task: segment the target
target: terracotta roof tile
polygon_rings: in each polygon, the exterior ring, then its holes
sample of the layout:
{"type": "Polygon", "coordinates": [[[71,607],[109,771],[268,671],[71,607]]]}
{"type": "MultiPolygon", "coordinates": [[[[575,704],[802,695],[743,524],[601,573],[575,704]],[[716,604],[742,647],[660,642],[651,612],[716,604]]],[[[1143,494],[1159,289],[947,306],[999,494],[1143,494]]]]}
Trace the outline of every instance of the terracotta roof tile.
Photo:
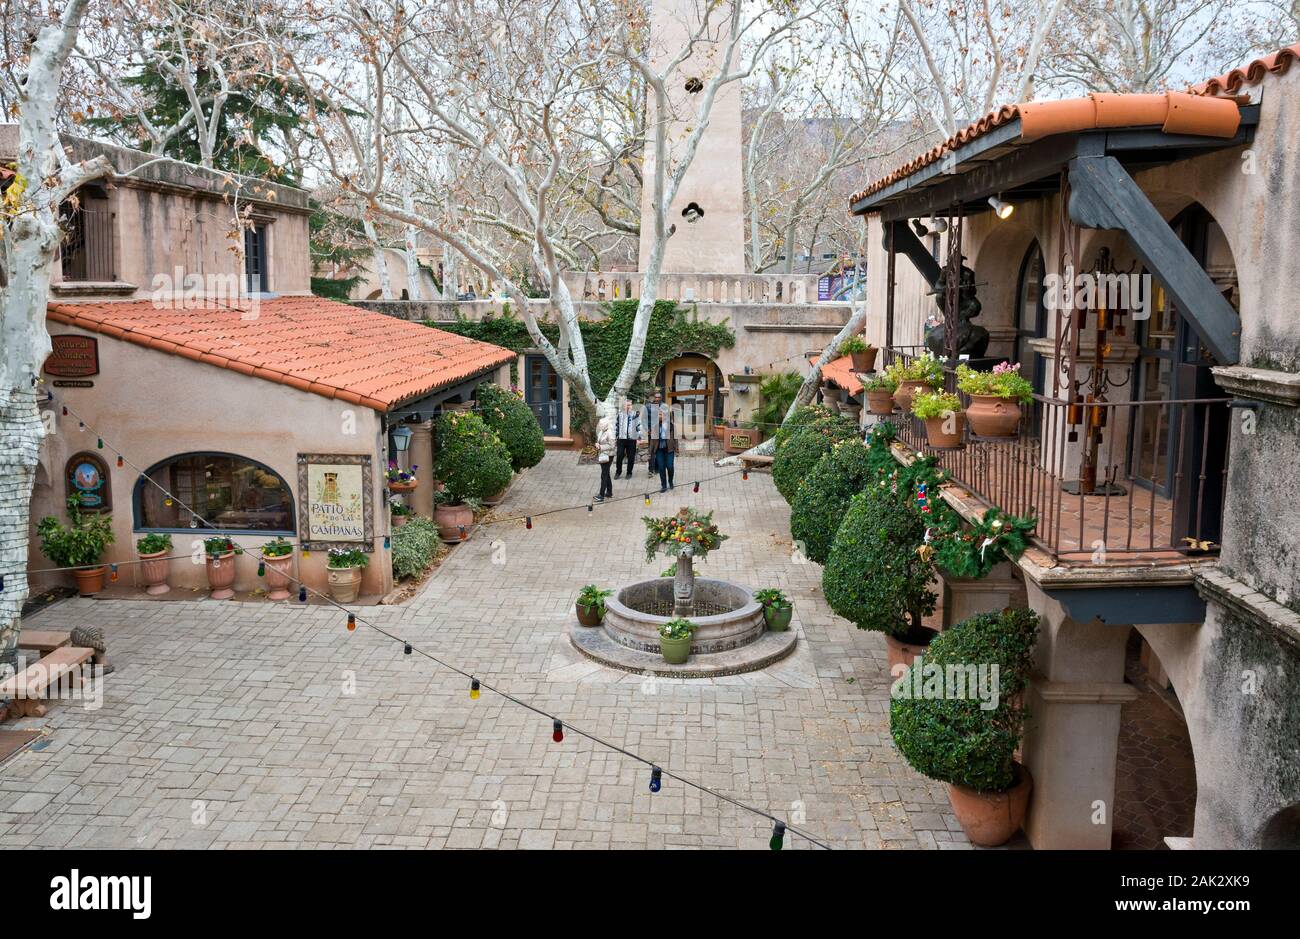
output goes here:
{"type": "MultiPolygon", "coordinates": [[[[845,355],[828,362],[822,369],[821,375],[824,381],[828,381],[852,394],[859,394],[863,389],[863,385],[857,374],[853,369],[851,356],[845,355]]],[[[810,358],[810,364],[816,365],[818,357],[814,356],[810,358]]]]}
{"type": "Polygon", "coordinates": [[[1188,89],[1191,94],[1210,96],[1226,94],[1236,95],[1244,85],[1257,85],[1269,74],[1284,75],[1295,61],[1300,58],[1300,42],[1281,49],[1269,55],[1256,59],[1244,66],[1236,68],[1223,75],[1211,78],[1188,89]]]}
{"type": "Polygon", "coordinates": [[[314,393],[383,411],[408,400],[483,373],[515,359],[509,349],[318,297],[280,297],[260,301],[252,318],[242,309],[222,305],[196,309],[155,305],[151,300],[51,304],[48,319],[314,393]]]}

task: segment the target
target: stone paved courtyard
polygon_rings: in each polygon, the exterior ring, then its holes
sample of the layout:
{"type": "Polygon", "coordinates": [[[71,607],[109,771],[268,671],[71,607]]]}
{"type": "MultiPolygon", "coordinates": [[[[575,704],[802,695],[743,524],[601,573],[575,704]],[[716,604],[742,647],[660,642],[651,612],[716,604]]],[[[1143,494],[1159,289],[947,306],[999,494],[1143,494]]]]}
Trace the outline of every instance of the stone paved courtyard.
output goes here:
{"type": "MultiPolygon", "coordinates": [[[[50,735],[0,768],[0,846],[89,847],[764,848],[771,831],[767,822],[670,780],[652,797],[645,767],[572,734],[556,745],[547,720],[487,693],[471,702],[467,682],[364,627],[348,634],[342,613],[323,605],[71,599],[30,618],[31,628],[64,629],[91,622],[104,626],[116,671],[106,678],[102,710],[55,702],[46,718],[10,722],[8,728],[48,727],[50,735]]],[[[632,481],[615,481],[616,497],[651,490],[655,508],[647,511],[640,498],[537,518],[531,532],[519,521],[486,527],[454,552],[417,597],[400,606],[365,608],[362,617],[542,708],[710,787],[794,821],[834,846],[848,848],[967,848],[942,787],[907,768],[889,740],[884,640],[835,618],[821,598],[817,565],[792,563],[787,509],[766,474],[730,475],[691,494],[691,481],[725,472],[701,457],[682,457],[674,495],[661,497],[640,466],[632,481]],[[683,503],[710,510],[731,539],[702,566],[701,575],[785,588],[794,596],[798,651],[766,672],[709,680],[647,680],[594,664],[577,654],[565,637],[578,588],[592,581],[611,586],[658,573],[668,562],[644,563],[642,514],[672,512],[683,503]]],[[[597,469],[557,451],[517,481],[498,513],[510,515],[585,501],[596,491],[597,469]]],[[[790,835],[787,849],[809,847],[790,835]]]]}

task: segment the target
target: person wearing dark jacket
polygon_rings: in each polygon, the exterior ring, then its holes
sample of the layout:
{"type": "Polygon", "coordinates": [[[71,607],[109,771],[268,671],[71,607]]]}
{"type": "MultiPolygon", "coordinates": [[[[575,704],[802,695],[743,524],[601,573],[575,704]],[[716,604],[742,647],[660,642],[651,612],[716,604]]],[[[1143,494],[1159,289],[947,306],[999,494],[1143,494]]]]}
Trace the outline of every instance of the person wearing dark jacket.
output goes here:
{"type": "Polygon", "coordinates": [[[648,445],[648,475],[652,477],[656,474],[657,468],[654,443],[652,431],[658,426],[659,414],[664,407],[661,393],[656,391],[649,402],[642,407],[640,415],[641,432],[648,445]]]}
{"type": "Polygon", "coordinates": [[[653,464],[659,474],[661,485],[660,492],[665,492],[674,486],[675,455],[678,449],[678,428],[673,409],[669,406],[659,408],[656,426],[650,429],[650,442],[653,464]]]}
{"type": "Polygon", "coordinates": [[[615,479],[622,478],[625,460],[629,479],[632,475],[638,442],[642,435],[640,417],[631,400],[626,400],[615,421],[616,451],[615,479]]]}

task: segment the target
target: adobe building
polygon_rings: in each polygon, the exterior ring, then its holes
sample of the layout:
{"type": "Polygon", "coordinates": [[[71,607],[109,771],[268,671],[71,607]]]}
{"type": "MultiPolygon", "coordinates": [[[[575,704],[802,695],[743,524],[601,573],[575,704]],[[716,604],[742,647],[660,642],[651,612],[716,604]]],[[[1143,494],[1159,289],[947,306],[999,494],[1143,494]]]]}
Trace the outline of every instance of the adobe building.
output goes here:
{"type": "MultiPolygon", "coordinates": [[[[1017,362],[1038,391],[1014,440],[968,439],[962,450],[934,451],[953,479],[943,497],[969,519],[991,506],[1039,519],[1033,545],[1010,574],[1006,595],[1021,589],[1042,619],[1023,755],[1035,781],[1025,832],[1035,848],[1108,848],[1125,800],[1160,798],[1160,768],[1153,762],[1130,790],[1116,791],[1117,746],[1138,688],[1125,677],[1136,651],[1147,677],[1181,714],[1194,757],[1194,818],[1163,835],[1172,848],[1300,847],[1300,506],[1293,494],[1300,448],[1300,337],[1293,313],[1300,303],[1300,44],[1179,93],[1112,95],[1004,106],[854,195],[850,207],[868,226],[871,278],[868,338],[883,347],[884,362],[917,356],[927,339],[926,321],[943,316],[931,291],[959,255],[973,272],[980,310],[969,322],[987,333],[987,356],[1017,362]],[[1062,293],[1072,276],[1120,275],[1127,292],[1062,293]]],[[[909,452],[929,449],[916,422],[895,417],[909,452]]]]}
{"type": "MultiPolygon", "coordinates": [[[[357,547],[370,554],[361,594],[380,597],[392,588],[385,468],[389,460],[417,467],[422,486],[407,497],[421,514],[432,515],[431,421],[446,403],[464,402],[482,380],[505,381],[511,351],[310,295],[307,193],[291,187],[212,171],[101,143],[68,137],[64,143],[76,159],[105,154],[117,173],[111,180],[85,187],[66,208],[66,239],[56,262],[47,319],[54,349],[43,370],[53,428],[43,445],[31,510],[33,524],[46,514],[64,518],[67,496],[76,495],[87,510],[111,512],[115,539],[103,561],[118,565],[117,586],[141,583],[134,542],[146,532],[169,532],[175,556],[169,572],[172,588],[207,588],[200,540],[221,532],[247,551],[236,559],[236,591],[259,587],[257,547],[278,536],[296,543],[294,576],[325,593],[328,547],[357,547]],[[392,436],[400,425],[413,433],[392,436]]],[[[28,565],[34,572],[50,566],[33,534],[28,565]]],[[[34,575],[33,588],[71,581],[67,573],[34,575]]],[[[14,126],[1,125],[0,154],[14,152],[14,126]]]]}

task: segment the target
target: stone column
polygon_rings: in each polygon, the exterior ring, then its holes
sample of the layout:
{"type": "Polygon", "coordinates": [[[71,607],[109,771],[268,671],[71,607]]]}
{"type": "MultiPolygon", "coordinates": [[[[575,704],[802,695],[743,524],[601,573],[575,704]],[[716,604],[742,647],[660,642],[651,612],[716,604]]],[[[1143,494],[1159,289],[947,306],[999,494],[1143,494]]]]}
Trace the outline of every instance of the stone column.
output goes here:
{"type": "Polygon", "coordinates": [[[1027,605],[1024,583],[1015,564],[1004,561],[993,568],[987,577],[978,579],[941,576],[942,586],[943,628],[948,629],[969,618],[980,613],[1000,611],[1010,606],[1021,607],[1027,605]]]}
{"type": "Polygon", "coordinates": [[[433,482],[432,421],[426,421],[421,423],[408,425],[413,432],[409,447],[408,465],[418,466],[416,474],[418,486],[407,498],[407,502],[419,516],[431,518],[433,514],[433,482]]]}
{"type": "Polygon", "coordinates": [[[1035,655],[1037,667],[1026,702],[1030,715],[1022,745],[1022,758],[1033,777],[1033,790],[1024,831],[1035,849],[1110,849],[1113,825],[1116,760],[1121,706],[1137,697],[1137,690],[1123,681],[1125,650],[1130,624],[1082,623],[1070,617],[1060,602],[1051,598],[1032,582],[1026,583],[1029,605],[1043,619],[1035,655]]]}

